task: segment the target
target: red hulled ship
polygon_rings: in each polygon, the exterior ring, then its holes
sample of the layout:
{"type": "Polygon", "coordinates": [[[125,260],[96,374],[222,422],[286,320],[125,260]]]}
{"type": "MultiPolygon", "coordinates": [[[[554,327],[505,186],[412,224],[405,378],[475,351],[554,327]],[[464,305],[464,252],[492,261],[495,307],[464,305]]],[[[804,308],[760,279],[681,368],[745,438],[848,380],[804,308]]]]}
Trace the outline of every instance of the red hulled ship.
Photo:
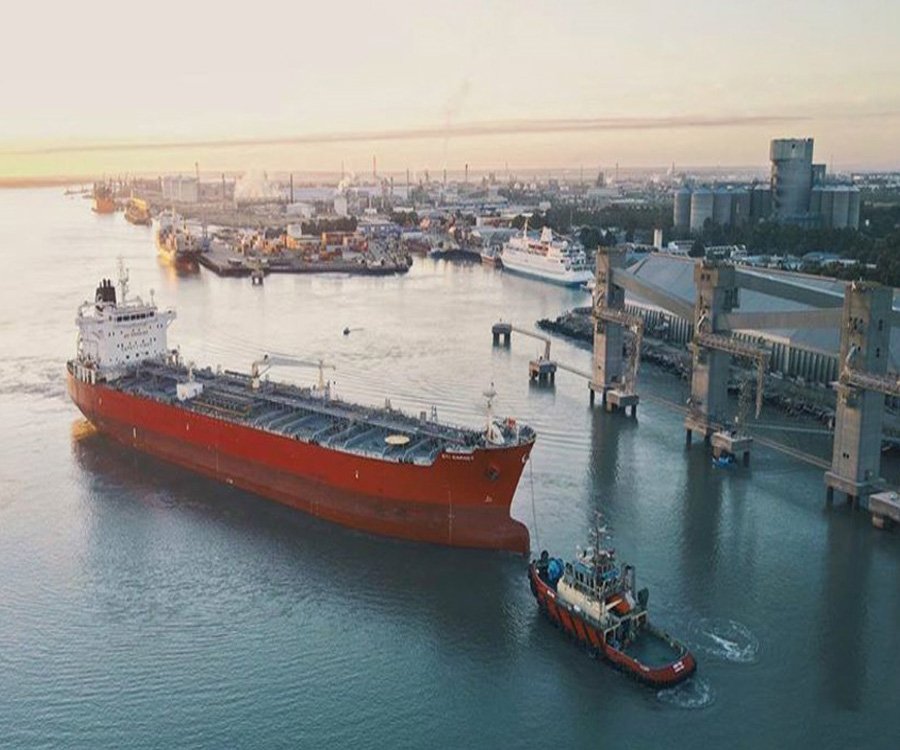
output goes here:
{"type": "Polygon", "coordinates": [[[93,195],[94,205],[92,210],[96,213],[101,214],[110,214],[115,212],[116,208],[115,198],[112,188],[105,183],[95,183],[93,190],[93,195]]]}
{"type": "Polygon", "coordinates": [[[82,413],[98,430],[131,447],[325,519],[377,534],[454,546],[529,552],[527,527],[509,516],[510,503],[536,437],[531,429],[512,420],[494,420],[491,415],[492,390],[489,394],[487,428],[479,431],[447,426],[428,416],[412,417],[390,407],[376,408],[348,403],[334,397],[320,361],[319,383],[310,389],[270,381],[261,376],[273,365],[310,364],[300,360],[266,357],[253,364],[250,374],[185,367],[177,351],[168,349],[166,332],[176,313],[136,299],[126,299],[127,278],[123,273],[119,291],[106,279],[97,289],[94,302],[81,305],[76,321],[79,331],[77,357],[67,363],[69,394],[82,413]]]}

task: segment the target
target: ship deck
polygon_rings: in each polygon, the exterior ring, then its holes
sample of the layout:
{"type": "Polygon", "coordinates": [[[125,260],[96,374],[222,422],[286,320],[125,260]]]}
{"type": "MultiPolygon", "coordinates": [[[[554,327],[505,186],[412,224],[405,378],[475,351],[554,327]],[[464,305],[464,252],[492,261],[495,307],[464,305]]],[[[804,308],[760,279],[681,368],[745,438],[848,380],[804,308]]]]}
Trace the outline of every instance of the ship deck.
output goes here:
{"type": "Polygon", "coordinates": [[[254,391],[248,375],[231,371],[217,373],[208,368],[193,371],[193,379],[203,385],[202,393],[183,402],[177,398],[177,385],[188,381],[188,369],[159,363],[144,362],[107,384],[119,390],[169,404],[211,417],[337,450],[400,463],[431,465],[442,452],[472,453],[476,448],[506,448],[534,440],[534,432],[526,426],[498,425],[504,443],[496,445],[487,441],[483,432],[451,426],[420,417],[416,418],[392,408],[374,408],[333,399],[327,400],[312,389],[262,380],[254,391]]]}
{"type": "Polygon", "coordinates": [[[664,667],[676,661],[683,655],[683,651],[671,645],[664,639],[647,628],[642,628],[637,638],[622,649],[624,653],[651,669],[664,667]]]}

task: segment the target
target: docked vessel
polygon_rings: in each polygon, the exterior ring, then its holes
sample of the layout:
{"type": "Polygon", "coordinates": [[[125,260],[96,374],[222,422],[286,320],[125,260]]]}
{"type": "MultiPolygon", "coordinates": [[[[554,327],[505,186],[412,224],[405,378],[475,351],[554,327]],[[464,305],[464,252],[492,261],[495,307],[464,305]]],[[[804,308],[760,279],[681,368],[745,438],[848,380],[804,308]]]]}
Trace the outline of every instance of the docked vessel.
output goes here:
{"type": "Polygon", "coordinates": [[[161,257],[176,265],[196,265],[203,250],[203,246],[198,238],[183,225],[179,225],[176,217],[161,217],[159,227],[156,233],[156,242],[158,251],[161,257]]]}
{"type": "Polygon", "coordinates": [[[530,564],[528,573],[530,586],[540,608],[548,618],[590,651],[620,670],[647,684],[657,687],[672,687],[684,681],[696,671],[696,661],[688,648],[650,622],[648,608],[649,591],[645,588],[635,593],[635,569],[629,565],[618,567],[614,550],[604,546],[605,528],[600,522],[593,531],[590,548],[586,551],[579,553],[575,561],[564,564],[562,560],[549,557],[546,551],[530,564]]]}
{"type": "Polygon", "coordinates": [[[375,408],[347,403],[335,397],[320,365],[318,385],[306,389],[262,378],[270,366],[308,363],[269,356],[254,363],[249,373],[188,368],[167,344],[167,330],[176,313],[127,296],[127,278],[123,273],[119,291],[107,280],[98,286],[94,300],[79,307],[77,356],[67,363],[69,394],[84,416],[100,430],[128,446],[325,519],[377,534],[454,546],[529,552],[527,527],[509,516],[511,501],[536,437],[533,430],[512,420],[495,420],[491,415],[492,391],[488,393],[488,426],[483,430],[462,429],[438,422],[435,415],[412,417],[390,407],[375,408]]]}
{"type": "Polygon", "coordinates": [[[401,249],[410,254],[415,254],[425,256],[429,254],[432,248],[432,244],[427,235],[422,232],[406,232],[401,235],[400,244],[401,249]]]}
{"type": "Polygon", "coordinates": [[[542,280],[566,286],[580,286],[592,278],[593,274],[588,266],[587,259],[583,249],[565,239],[555,238],[550,227],[544,227],[538,239],[529,235],[526,225],[521,235],[513,237],[502,247],[501,257],[502,265],[505,270],[542,280]]]}
{"type": "Polygon", "coordinates": [[[483,249],[480,254],[482,264],[491,267],[499,267],[502,265],[501,261],[500,250],[496,247],[490,246],[483,249]]]}
{"type": "Polygon", "coordinates": [[[146,201],[133,197],[128,200],[126,205],[125,214],[126,220],[133,224],[148,226],[151,224],[151,217],[150,208],[146,201]]]}
{"type": "Polygon", "coordinates": [[[116,209],[116,205],[114,195],[110,186],[105,183],[95,183],[93,189],[93,212],[100,214],[107,214],[114,213],[116,209]]]}

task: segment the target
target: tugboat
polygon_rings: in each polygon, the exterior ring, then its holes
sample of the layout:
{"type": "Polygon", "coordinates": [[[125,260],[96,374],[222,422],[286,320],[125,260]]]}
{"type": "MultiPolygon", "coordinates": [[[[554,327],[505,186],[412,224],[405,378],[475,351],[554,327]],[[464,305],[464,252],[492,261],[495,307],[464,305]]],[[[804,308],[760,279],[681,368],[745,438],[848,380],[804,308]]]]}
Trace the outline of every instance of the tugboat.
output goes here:
{"type": "Polygon", "coordinates": [[[92,210],[96,213],[101,214],[111,214],[115,212],[116,208],[115,198],[111,187],[105,183],[95,183],[93,189],[93,194],[94,205],[92,210]]]}
{"type": "Polygon", "coordinates": [[[541,609],[551,621],[572,636],[592,653],[643,683],[659,688],[673,687],[689,678],[696,670],[696,661],[686,646],[650,623],[648,609],[649,591],[645,588],[635,593],[635,569],[627,564],[619,571],[614,550],[603,545],[608,533],[600,517],[597,525],[592,533],[590,549],[578,554],[574,562],[565,563],[543,551],[540,558],[531,562],[528,575],[531,589],[541,609]]]}
{"type": "Polygon", "coordinates": [[[502,265],[499,247],[490,246],[483,249],[480,254],[482,264],[489,267],[500,268],[502,265]]]}
{"type": "Polygon", "coordinates": [[[127,201],[125,212],[125,219],[132,224],[148,226],[151,224],[151,217],[149,205],[144,200],[132,197],[127,201]]]}

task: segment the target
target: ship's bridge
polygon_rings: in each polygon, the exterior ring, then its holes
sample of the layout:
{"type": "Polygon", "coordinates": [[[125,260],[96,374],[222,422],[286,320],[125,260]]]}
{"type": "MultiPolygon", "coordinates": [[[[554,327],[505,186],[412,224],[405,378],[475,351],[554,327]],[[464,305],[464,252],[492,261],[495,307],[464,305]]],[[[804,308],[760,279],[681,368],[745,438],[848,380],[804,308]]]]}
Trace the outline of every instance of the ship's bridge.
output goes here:
{"type": "Polygon", "coordinates": [[[84,303],[79,309],[76,321],[79,330],[77,359],[79,364],[101,371],[110,379],[122,369],[146,360],[163,359],[168,355],[167,328],[176,315],[174,310],[160,311],[153,301],[145,303],[139,298],[126,301],[127,280],[123,279],[119,281],[122,289],[122,303],[117,303],[115,288],[109,280],[104,280],[97,289],[94,303],[84,303]]]}

